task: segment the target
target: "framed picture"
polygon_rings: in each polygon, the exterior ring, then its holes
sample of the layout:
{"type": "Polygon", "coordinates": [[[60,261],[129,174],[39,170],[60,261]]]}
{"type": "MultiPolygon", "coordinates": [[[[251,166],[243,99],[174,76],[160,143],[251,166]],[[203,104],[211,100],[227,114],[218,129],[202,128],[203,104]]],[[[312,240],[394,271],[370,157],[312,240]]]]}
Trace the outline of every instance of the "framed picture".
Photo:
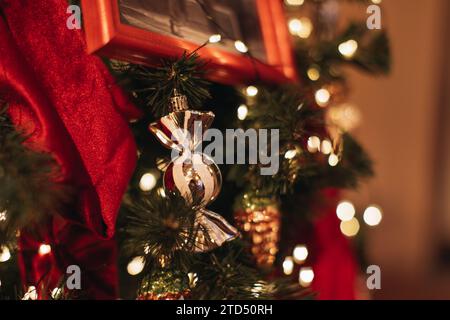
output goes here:
{"type": "Polygon", "coordinates": [[[247,83],[260,79],[267,82],[288,82],[297,80],[293,59],[290,36],[288,31],[281,0],[108,0],[82,0],[83,19],[89,52],[116,59],[151,65],[160,62],[161,58],[178,57],[185,51],[191,52],[207,41],[211,35],[221,34],[221,41],[209,44],[199,50],[199,54],[209,62],[208,76],[211,80],[228,84],[247,83]],[[248,49],[248,53],[240,53],[234,45],[237,40],[242,41],[248,49]]]}

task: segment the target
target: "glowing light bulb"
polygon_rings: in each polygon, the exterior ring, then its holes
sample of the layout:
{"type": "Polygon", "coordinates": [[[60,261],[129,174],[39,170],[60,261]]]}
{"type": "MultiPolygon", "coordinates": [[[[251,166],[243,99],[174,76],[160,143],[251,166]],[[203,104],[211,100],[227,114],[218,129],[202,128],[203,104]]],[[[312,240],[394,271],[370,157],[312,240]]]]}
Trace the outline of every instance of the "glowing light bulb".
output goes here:
{"type": "Polygon", "coordinates": [[[253,97],[257,95],[258,93],[258,88],[254,86],[248,86],[246,89],[246,95],[250,97],[253,97]]]}
{"type": "Polygon", "coordinates": [[[334,167],[338,165],[339,161],[339,157],[337,155],[333,154],[331,154],[328,159],[328,164],[332,167],[334,167]]]}
{"type": "Polygon", "coordinates": [[[214,34],[210,36],[209,41],[211,43],[216,43],[220,42],[222,38],[220,34],[214,34]]]}
{"type": "Polygon", "coordinates": [[[157,183],[157,179],[154,174],[150,173],[145,173],[141,178],[139,184],[140,189],[145,192],[147,192],[151,190],[155,187],[157,183]]]}
{"type": "Polygon", "coordinates": [[[248,107],[245,105],[240,105],[237,110],[237,116],[239,120],[245,120],[247,116],[248,112],[248,107]]]}
{"type": "Polygon", "coordinates": [[[164,198],[166,197],[166,194],[164,188],[160,187],[157,191],[158,195],[164,198]]]}
{"type": "Polygon", "coordinates": [[[5,221],[6,221],[7,216],[7,212],[6,210],[1,212],[0,213],[0,222],[5,221]]]}
{"type": "Polygon", "coordinates": [[[144,258],[145,257],[139,256],[134,258],[128,263],[127,268],[127,272],[131,275],[136,275],[142,272],[143,268],[144,270],[145,262],[144,258]]]}
{"type": "Polygon", "coordinates": [[[289,20],[288,25],[288,26],[290,33],[304,39],[308,38],[311,34],[313,29],[313,27],[312,23],[310,19],[306,17],[303,17],[299,19],[295,18],[289,20]]]}
{"type": "Polygon", "coordinates": [[[293,6],[300,6],[304,4],[304,0],[285,0],[286,5],[293,6]]]}
{"type": "Polygon", "coordinates": [[[188,275],[190,287],[195,287],[198,281],[198,277],[196,273],[188,273],[188,275]]]}
{"type": "Polygon", "coordinates": [[[381,223],[382,219],[382,214],[381,209],[375,206],[369,206],[364,212],[363,217],[364,221],[367,225],[372,226],[372,227],[377,226],[381,223]]]}
{"type": "Polygon", "coordinates": [[[343,130],[347,132],[357,127],[360,123],[362,118],[361,111],[355,106],[351,104],[346,103],[338,106],[333,107],[328,110],[327,116],[332,123],[336,125],[343,130]]]}
{"type": "Polygon", "coordinates": [[[265,287],[265,283],[261,282],[257,282],[259,283],[255,283],[251,290],[252,293],[254,297],[258,298],[263,291],[264,291],[265,287]]]}
{"type": "Polygon", "coordinates": [[[340,224],[340,229],[343,234],[348,237],[353,237],[357,235],[360,229],[360,225],[358,220],[355,218],[352,219],[348,221],[342,221],[340,224]]]}
{"type": "Polygon", "coordinates": [[[293,255],[295,262],[299,264],[304,262],[307,258],[309,253],[308,252],[307,247],[304,245],[297,245],[293,251],[293,255]]]}
{"type": "Polygon", "coordinates": [[[305,268],[301,268],[299,274],[299,283],[304,287],[308,287],[312,282],[314,278],[314,271],[309,267],[303,267],[305,268]]]}
{"type": "Polygon", "coordinates": [[[307,74],[308,78],[312,81],[317,81],[320,77],[320,73],[319,69],[315,67],[312,67],[307,70],[307,74]]]}
{"type": "Polygon", "coordinates": [[[307,146],[309,152],[314,153],[320,150],[321,141],[319,137],[315,136],[312,136],[308,139],[307,146]]]}
{"type": "Polygon", "coordinates": [[[377,4],[381,4],[382,0],[371,0],[372,3],[377,4]]]}
{"type": "Polygon", "coordinates": [[[9,248],[5,246],[1,246],[0,249],[0,264],[1,262],[5,262],[7,261],[11,258],[11,254],[9,248]]]}
{"type": "Polygon", "coordinates": [[[315,100],[318,105],[322,107],[323,107],[327,106],[330,100],[331,96],[330,92],[327,89],[323,88],[318,90],[317,90],[315,94],[315,100]]]}
{"type": "Polygon", "coordinates": [[[236,49],[236,50],[242,53],[246,53],[248,52],[248,48],[242,41],[238,40],[237,41],[236,40],[234,44],[236,49]]]}
{"type": "Polygon", "coordinates": [[[37,291],[35,286],[29,286],[27,290],[27,291],[22,299],[23,300],[37,300],[38,298],[38,296],[37,291]]]}
{"type": "Polygon", "coordinates": [[[321,146],[321,152],[326,155],[332,154],[333,148],[331,141],[327,140],[323,140],[321,146]]]}
{"type": "Polygon", "coordinates": [[[41,255],[41,256],[49,254],[51,251],[51,246],[48,244],[41,244],[39,248],[39,252],[38,250],[39,255],[41,255]]]}
{"type": "Polygon", "coordinates": [[[339,52],[346,58],[348,59],[352,58],[355,54],[358,48],[358,42],[352,39],[344,42],[339,45],[338,48],[339,52]]]}
{"type": "Polygon", "coordinates": [[[289,30],[293,35],[297,35],[297,34],[301,28],[301,21],[299,19],[295,18],[294,19],[290,19],[288,23],[289,30]]]}
{"type": "Polygon", "coordinates": [[[62,288],[54,288],[51,293],[51,297],[54,299],[59,299],[61,296],[62,292],[62,288]]]}
{"type": "Polygon", "coordinates": [[[284,274],[287,275],[291,275],[293,271],[294,267],[294,261],[292,257],[286,257],[284,261],[283,262],[283,266],[282,264],[284,274]]]}
{"type": "Polygon", "coordinates": [[[338,205],[336,209],[336,213],[338,217],[341,221],[349,221],[353,219],[355,215],[356,211],[354,206],[351,202],[347,201],[343,201],[338,204],[338,205]]]}
{"type": "Polygon", "coordinates": [[[299,37],[305,39],[309,38],[313,30],[313,25],[310,19],[306,17],[302,17],[300,20],[301,24],[301,28],[298,34],[299,37]]]}
{"type": "Polygon", "coordinates": [[[285,154],[285,159],[292,160],[297,154],[297,150],[295,149],[291,149],[293,150],[288,150],[285,154]]]}

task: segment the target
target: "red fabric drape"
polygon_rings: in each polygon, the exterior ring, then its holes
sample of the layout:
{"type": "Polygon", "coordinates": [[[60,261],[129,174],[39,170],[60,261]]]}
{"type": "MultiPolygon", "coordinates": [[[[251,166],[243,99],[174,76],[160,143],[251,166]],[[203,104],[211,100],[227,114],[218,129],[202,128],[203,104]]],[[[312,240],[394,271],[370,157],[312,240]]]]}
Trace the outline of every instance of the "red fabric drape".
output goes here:
{"type": "Polygon", "coordinates": [[[315,253],[315,257],[313,265],[315,276],[312,286],[313,290],[318,293],[318,299],[323,300],[352,300],[356,298],[355,290],[358,267],[350,242],[340,231],[340,221],[336,215],[336,206],[339,200],[339,192],[335,189],[325,189],[322,193],[323,198],[326,199],[318,209],[320,213],[314,224],[314,237],[313,241],[315,253]]]}
{"type": "Polygon", "coordinates": [[[82,283],[89,298],[115,298],[117,293],[115,244],[112,240],[120,202],[135,165],[136,149],[133,137],[127,125],[126,116],[138,116],[138,112],[128,101],[120,89],[114,85],[114,80],[98,57],[87,55],[82,31],[69,30],[66,25],[68,4],[66,0],[6,0],[0,2],[4,17],[0,21],[0,95],[9,103],[9,111],[14,123],[31,135],[28,142],[32,147],[52,153],[61,167],[63,182],[75,187],[77,191],[77,203],[60,217],[52,219],[42,237],[38,239],[23,233],[20,242],[23,254],[20,261],[25,284],[30,285],[45,277],[50,286],[55,285],[70,263],[79,265],[82,272],[82,283]],[[36,252],[42,241],[51,244],[53,249],[50,254],[42,257],[36,252]]]}

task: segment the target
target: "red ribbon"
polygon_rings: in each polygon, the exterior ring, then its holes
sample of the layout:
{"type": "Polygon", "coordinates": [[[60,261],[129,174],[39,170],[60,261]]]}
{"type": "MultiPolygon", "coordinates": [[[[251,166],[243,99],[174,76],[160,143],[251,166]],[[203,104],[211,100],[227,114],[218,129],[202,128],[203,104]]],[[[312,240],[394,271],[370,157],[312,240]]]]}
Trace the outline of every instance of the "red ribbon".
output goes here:
{"type": "Polygon", "coordinates": [[[115,298],[117,294],[117,279],[115,243],[110,240],[114,235],[116,218],[122,197],[134,168],[136,159],[136,148],[133,136],[127,124],[126,117],[135,118],[140,114],[129,102],[123,92],[115,85],[114,80],[100,59],[86,54],[84,37],[81,31],[68,29],[66,25],[68,4],[66,0],[7,0],[0,3],[5,20],[0,19],[0,95],[9,103],[9,111],[14,123],[32,136],[27,142],[34,148],[52,153],[62,170],[62,182],[77,187],[77,204],[59,218],[52,219],[40,239],[23,233],[20,241],[22,252],[21,267],[25,285],[34,285],[45,276],[49,286],[55,285],[70,264],[78,264],[81,269],[84,288],[90,298],[115,298]],[[42,241],[52,245],[52,252],[43,258],[37,251],[42,241]]]}

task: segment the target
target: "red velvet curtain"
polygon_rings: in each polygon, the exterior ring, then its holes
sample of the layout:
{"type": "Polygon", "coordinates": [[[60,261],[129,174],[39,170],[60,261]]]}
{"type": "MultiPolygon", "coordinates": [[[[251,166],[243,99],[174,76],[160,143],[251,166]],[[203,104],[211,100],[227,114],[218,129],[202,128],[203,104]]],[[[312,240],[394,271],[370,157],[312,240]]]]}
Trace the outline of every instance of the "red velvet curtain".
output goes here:
{"type": "Polygon", "coordinates": [[[66,26],[68,4],[66,0],[8,0],[0,2],[4,18],[0,20],[0,94],[8,103],[11,117],[16,125],[31,135],[28,142],[31,147],[49,152],[55,157],[62,171],[62,182],[75,187],[77,191],[77,203],[58,218],[51,219],[40,238],[23,233],[20,240],[22,255],[20,260],[23,277],[26,285],[44,284],[51,289],[58,282],[68,266],[74,264],[81,268],[83,290],[89,298],[104,299],[117,297],[116,245],[113,240],[116,219],[122,196],[135,166],[136,150],[135,142],[127,124],[127,116],[135,116],[139,113],[128,101],[98,57],[87,55],[83,33],[78,30],[69,30],[66,26]],[[37,253],[41,243],[51,244],[52,250],[50,254],[42,256],[37,253]]]}

